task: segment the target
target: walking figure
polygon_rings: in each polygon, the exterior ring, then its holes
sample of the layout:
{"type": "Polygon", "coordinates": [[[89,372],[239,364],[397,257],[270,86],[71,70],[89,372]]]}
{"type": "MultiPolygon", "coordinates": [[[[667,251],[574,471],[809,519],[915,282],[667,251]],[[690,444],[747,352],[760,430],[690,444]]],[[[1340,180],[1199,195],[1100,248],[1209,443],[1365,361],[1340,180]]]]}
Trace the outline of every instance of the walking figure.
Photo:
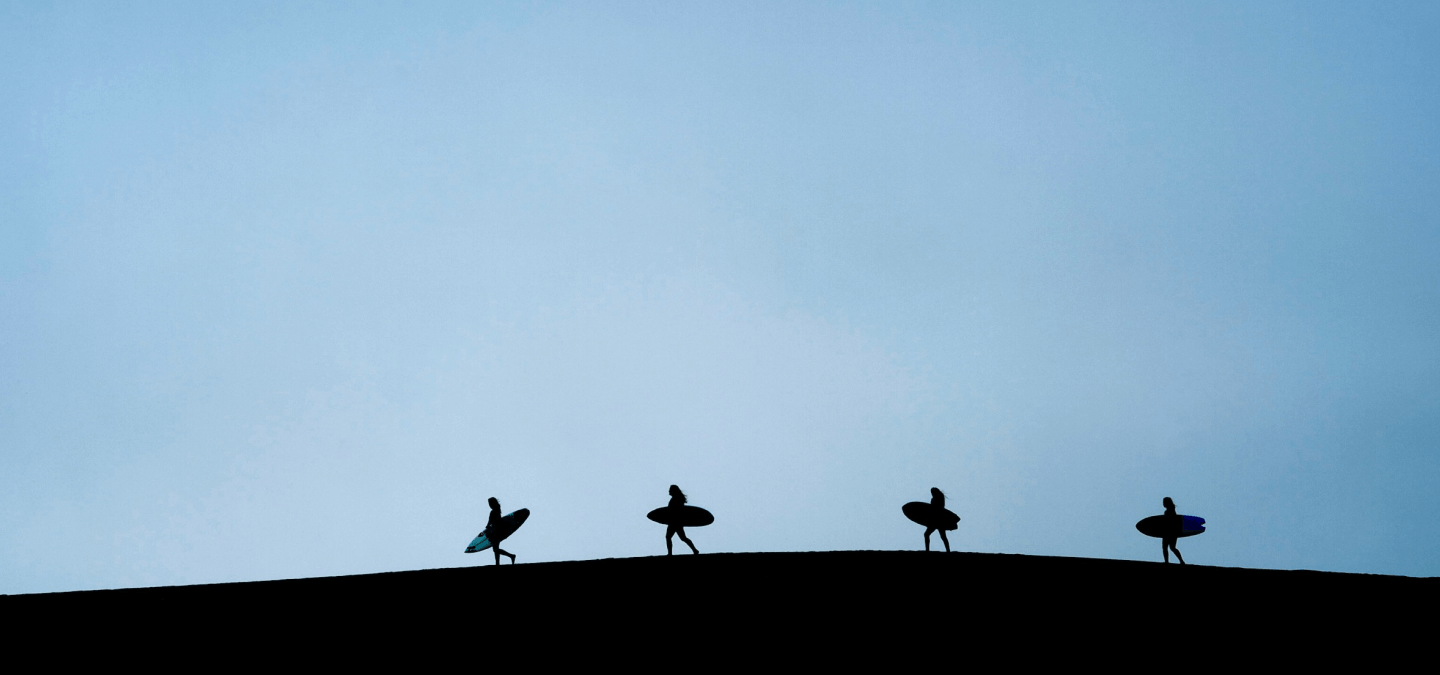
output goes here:
{"type": "MultiPolygon", "coordinates": [[[[682,521],[667,524],[666,540],[667,550],[667,555],[673,555],[673,537],[678,534],[681,541],[691,548],[693,554],[698,555],[698,550],[690,539],[686,536],[682,521]]],[[[681,508],[687,504],[687,498],[677,485],[672,484],[669,489],[670,499],[668,507],[673,513],[681,513],[681,508]]]]}
{"type": "Polygon", "coordinates": [[[670,485],[669,492],[671,498],[668,506],[655,509],[646,515],[648,519],[667,526],[666,535],[667,555],[673,555],[673,537],[678,534],[681,540],[691,548],[693,555],[700,552],[686,535],[684,528],[688,526],[695,527],[705,526],[714,523],[714,516],[705,509],[687,504],[687,498],[677,485],[670,485]]]}
{"type": "Polygon", "coordinates": [[[1165,497],[1162,502],[1165,509],[1164,515],[1165,525],[1165,535],[1162,539],[1162,554],[1165,563],[1169,563],[1169,552],[1173,551],[1181,566],[1185,564],[1183,558],[1176,545],[1183,528],[1183,519],[1177,512],[1173,500],[1169,497],[1165,497]]]}
{"type": "Polygon", "coordinates": [[[490,511],[485,532],[490,535],[493,546],[496,566],[500,564],[500,556],[504,555],[510,558],[513,566],[516,556],[500,548],[499,543],[514,531],[506,531],[508,528],[502,517],[500,504],[496,498],[492,497],[488,500],[490,511]]]}
{"type": "Polygon", "coordinates": [[[911,502],[904,505],[901,511],[912,521],[926,527],[924,534],[925,551],[930,551],[930,538],[932,533],[939,531],[946,553],[950,552],[946,531],[958,529],[959,516],[945,508],[945,494],[937,488],[931,487],[931,502],[911,502]]]}

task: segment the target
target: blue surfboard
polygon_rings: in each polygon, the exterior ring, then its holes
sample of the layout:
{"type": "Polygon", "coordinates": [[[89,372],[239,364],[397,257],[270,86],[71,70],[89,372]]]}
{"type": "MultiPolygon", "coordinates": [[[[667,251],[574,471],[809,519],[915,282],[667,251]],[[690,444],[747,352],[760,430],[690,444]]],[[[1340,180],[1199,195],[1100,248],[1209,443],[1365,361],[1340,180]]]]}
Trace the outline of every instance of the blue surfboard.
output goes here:
{"type": "Polygon", "coordinates": [[[1186,537],[1195,535],[1205,532],[1205,519],[1200,517],[1184,515],[1180,516],[1180,532],[1173,532],[1173,521],[1168,520],[1163,514],[1144,518],[1136,524],[1136,529],[1145,535],[1158,538],[1175,537],[1186,537]]]}
{"type": "Polygon", "coordinates": [[[1204,518],[1193,516],[1182,516],[1182,531],[1181,536],[1189,536],[1205,532],[1204,522],[1206,522],[1204,518]]]}

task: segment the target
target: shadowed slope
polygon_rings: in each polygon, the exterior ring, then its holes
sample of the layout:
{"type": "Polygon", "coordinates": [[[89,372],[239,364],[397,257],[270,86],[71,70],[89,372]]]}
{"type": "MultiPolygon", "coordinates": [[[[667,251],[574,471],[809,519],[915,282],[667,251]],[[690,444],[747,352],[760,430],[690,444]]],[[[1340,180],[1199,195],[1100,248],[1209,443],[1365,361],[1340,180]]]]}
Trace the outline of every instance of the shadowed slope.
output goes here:
{"type": "Polygon", "coordinates": [[[857,551],[850,552],[714,554],[474,567],[297,580],[0,597],[0,612],[30,618],[32,628],[61,627],[70,634],[120,636],[131,643],[155,636],[201,643],[317,646],[377,641],[394,648],[454,650],[478,644],[521,643],[540,637],[563,659],[571,648],[619,656],[725,645],[732,658],[742,650],[839,661],[932,648],[1009,653],[1028,660],[1053,658],[1065,650],[1164,655],[1187,639],[1195,649],[1221,653],[1254,648],[1276,653],[1341,635],[1354,647],[1356,639],[1391,640],[1420,627],[1403,620],[1407,608],[1430,608],[1440,596],[1440,580],[1299,571],[1273,571],[1091,559],[988,554],[857,551]]]}

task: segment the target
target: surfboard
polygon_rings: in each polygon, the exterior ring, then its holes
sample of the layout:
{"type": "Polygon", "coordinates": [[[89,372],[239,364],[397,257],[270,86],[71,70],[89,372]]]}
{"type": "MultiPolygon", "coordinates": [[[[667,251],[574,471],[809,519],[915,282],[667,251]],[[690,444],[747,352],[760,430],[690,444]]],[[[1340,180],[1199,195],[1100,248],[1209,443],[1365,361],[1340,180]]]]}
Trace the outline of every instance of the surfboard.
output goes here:
{"type": "Polygon", "coordinates": [[[684,505],[676,507],[664,507],[653,510],[647,514],[647,518],[657,523],[682,527],[697,527],[706,526],[714,522],[714,516],[708,511],[699,507],[688,505],[684,505]]]}
{"type": "Polygon", "coordinates": [[[911,502],[904,505],[902,509],[907,518],[918,524],[948,531],[957,530],[960,517],[950,510],[924,502],[911,502]]]}
{"type": "Polygon", "coordinates": [[[1181,527],[1178,533],[1173,531],[1173,521],[1168,521],[1165,515],[1158,515],[1144,518],[1136,524],[1136,529],[1147,536],[1159,538],[1174,537],[1186,537],[1195,535],[1205,532],[1205,519],[1199,517],[1184,515],[1180,516],[1181,520],[1181,527]]]}
{"type": "Polygon", "coordinates": [[[500,523],[494,528],[488,527],[476,536],[465,550],[465,553],[472,553],[484,550],[499,543],[510,536],[524,524],[530,514],[529,510],[523,508],[502,517],[500,523]]]}

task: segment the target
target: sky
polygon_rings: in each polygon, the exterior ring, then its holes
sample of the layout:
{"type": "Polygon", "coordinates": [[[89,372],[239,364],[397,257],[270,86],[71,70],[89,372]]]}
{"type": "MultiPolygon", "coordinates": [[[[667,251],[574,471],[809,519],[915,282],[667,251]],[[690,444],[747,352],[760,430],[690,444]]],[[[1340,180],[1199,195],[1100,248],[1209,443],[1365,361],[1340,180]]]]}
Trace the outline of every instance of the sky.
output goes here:
{"type": "Polygon", "coordinates": [[[491,555],[461,552],[486,521],[488,496],[533,515],[505,545],[522,563],[663,554],[663,528],[644,518],[676,483],[717,521],[689,534],[703,552],[921,548],[922,532],[899,509],[939,486],[963,521],[949,539],[956,550],[1159,561],[1159,544],[1133,528],[1168,496],[1210,529],[1179,544],[1191,564],[1440,576],[1440,438],[1440,5],[1429,3],[896,3],[54,3],[5,1],[0,8],[0,594],[219,582],[493,564],[491,555]]]}

